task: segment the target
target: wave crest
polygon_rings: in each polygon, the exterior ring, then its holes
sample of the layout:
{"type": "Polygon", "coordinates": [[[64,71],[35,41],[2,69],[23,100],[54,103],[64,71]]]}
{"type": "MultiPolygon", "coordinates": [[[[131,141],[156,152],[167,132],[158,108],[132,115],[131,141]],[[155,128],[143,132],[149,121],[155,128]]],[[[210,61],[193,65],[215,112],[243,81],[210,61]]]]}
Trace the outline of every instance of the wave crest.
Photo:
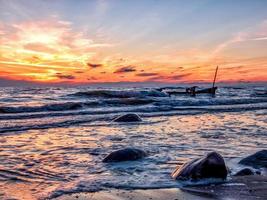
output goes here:
{"type": "Polygon", "coordinates": [[[157,90],[139,90],[141,91],[135,90],[94,90],[90,90],[92,91],[79,92],[72,94],[71,95],[71,96],[86,97],[94,97],[113,98],[120,98],[143,97],[166,97],[169,95],[165,93],[157,90]]]}

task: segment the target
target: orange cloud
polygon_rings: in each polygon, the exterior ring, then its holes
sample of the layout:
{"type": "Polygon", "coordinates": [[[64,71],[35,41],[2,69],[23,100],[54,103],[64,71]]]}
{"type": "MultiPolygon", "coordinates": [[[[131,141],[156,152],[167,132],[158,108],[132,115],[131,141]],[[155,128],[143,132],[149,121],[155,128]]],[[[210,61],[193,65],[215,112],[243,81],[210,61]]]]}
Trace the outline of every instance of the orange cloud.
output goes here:
{"type": "Polygon", "coordinates": [[[71,27],[71,23],[63,21],[52,20],[50,21],[37,21],[25,22],[18,24],[14,24],[10,26],[4,25],[0,26],[0,32],[1,36],[0,45],[0,50],[1,54],[0,59],[0,75],[9,72],[11,76],[19,76],[24,77],[25,80],[31,79],[33,81],[43,81],[60,80],[60,78],[54,75],[57,73],[66,72],[71,73],[75,71],[88,68],[86,64],[96,53],[95,49],[100,48],[109,47],[113,45],[106,43],[98,43],[87,37],[85,33],[74,31],[71,27]],[[4,69],[9,68],[9,71],[4,69]]]}
{"type": "Polygon", "coordinates": [[[70,22],[54,19],[43,21],[31,21],[8,25],[0,23],[0,77],[7,77],[10,79],[45,82],[59,82],[66,80],[73,83],[135,81],[139,82],[148,81],[181,82],[208,81],[212,81],[213,74],[216,66],[220,66],[218,77],[219,81],[245,80],[248,81],[267,81],[267,74],[262,73],[262,69],[267,67],[267,58],[263,56],[256,56],[244,57],[238,48],[235,54],[225,54],[224,51],[236,45],[247,42],[251,43],[267,41],[267,21],[255,30],[250,32],[241,32],[237,34],[232,38],[209,49],[205,49],[189,47],[184,49],[170,49],[168,52],[163,49],[158,49],[140,50],[140,52],[131,51],[131,47],[128,47],[128,54],[124,53],[124,48],[111,42],[98,42],[97,38],[93,36],[89,37],[86,32],[75,30],[70,22]]]}

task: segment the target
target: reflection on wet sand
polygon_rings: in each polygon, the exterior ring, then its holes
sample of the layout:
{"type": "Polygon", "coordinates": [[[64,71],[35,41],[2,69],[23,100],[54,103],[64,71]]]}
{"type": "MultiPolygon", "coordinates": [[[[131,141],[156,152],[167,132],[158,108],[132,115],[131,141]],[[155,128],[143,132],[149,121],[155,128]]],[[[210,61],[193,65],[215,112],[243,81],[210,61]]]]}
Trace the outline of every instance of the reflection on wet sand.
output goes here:
{"type": "Polygon", "coordinates": [[[130,125],[121,123],[105,123],[96,125],[86,124],[64,128],[57,128],[42,130],[30,130],[26,132],[1,136],[0,152],[1,164],[0,177],[4,181],[1,186],[2,195],[15,197],[23,196],[27,199],[41,197],[62,195],[67,192],[84,191],[92,191],[102,189],[106,187],[137,188],[149,188],[172,187],[180,185],[170,178],[170,174],[176,165],[201,155],[209,151],[215,150],[223,155],[227,161],[231,158],[240,157],[256,150],[266,147],[266,120],[263,116],[265,111],[258,111],[257,114],[248,112],[242,113],[227,113],[146,118],[144,123],[130,125]],[[150,156],[141,160],[117,165],[110,165],[100,162],[109,152],[126,147],[136,147],[146,150],[150,156]],[[25,188],[20,193],[11,191],[18,187],[25,188]],[[154,121],[158,123],[148,123],[154,121]]]}

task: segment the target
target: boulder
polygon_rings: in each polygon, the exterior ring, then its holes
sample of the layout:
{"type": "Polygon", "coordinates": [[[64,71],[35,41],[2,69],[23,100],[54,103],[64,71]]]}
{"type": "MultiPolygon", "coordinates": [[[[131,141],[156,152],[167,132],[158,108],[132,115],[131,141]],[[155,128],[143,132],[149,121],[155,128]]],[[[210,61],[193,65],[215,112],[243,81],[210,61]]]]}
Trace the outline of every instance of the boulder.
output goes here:
{"type": "Polygon", "coordinates": [[[128,114],[126,114],[118,117],[113,120],[115,122],[139,122],[143,120],[136,114],[132,113],[128,114]]]}
{"type": "Polygon", "coordinates": [[[251,175],[255,175],[255,173],[252,169],[248,168],[243,168],[245,169],[242,169],[235,174],[233,175],[236,176],[244,176],[251,175]]]}
{"type": "Polygon", "coordinates": [[[219,153],[215,152],[210,152],[205,156],[201,158],[195,159],[186,163],[180,167],[177,167],[173,173],[172,172],[172,176],[174,179],[181,180],[197,180],[205,178],[217,178],[226,179],[228,171],[223,158],[219,153]]]}
{"type": "Polygon", "coordinates": [[[103,162],[116,162],[127,161],[131,161],[143,158],[143,157],[147,156],[146,152],[145,152],[142,150],[134,148],[124,148],[126,149],[121,149],[113,152],[106,156],[103,160],[103,162]]]}
{"type": "Polygon", "coordinates": [[[263,150],[256,152],[256,153],[245,158],[240,161],[239,164],[251,166],[255,168],[260,168],[264,167],[267,168],[267,150],[263,150]]]}

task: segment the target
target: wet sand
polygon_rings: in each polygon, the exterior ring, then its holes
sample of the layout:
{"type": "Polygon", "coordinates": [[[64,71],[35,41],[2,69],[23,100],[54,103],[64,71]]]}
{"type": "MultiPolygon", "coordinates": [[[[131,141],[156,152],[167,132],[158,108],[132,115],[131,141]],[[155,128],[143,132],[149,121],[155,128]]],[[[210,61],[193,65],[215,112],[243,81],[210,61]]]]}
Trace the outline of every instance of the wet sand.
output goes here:
{"type": "Polygon", "coordinates": [[[263,200],[267,199],[267,176],[255,175],[250,176],[236,177],[229,178],[231,179],[225,183],[221,184],[205,186],[190,186],[178,189],[179,188],[165,189],[159,189],[137,190],[120,190],[114,189],[107,191],[103,191],[92,193],[78,193],[62,196],[55,199],[59,200],[85,199],[96,200],[122,200],[126,199],[133,200],[193,200],[219,199],[236,200],[242,199],[243,200],[254,200],[256,199],[263,200]]]}
{"type": "Polygon", "coordinates": [[[116,190],[104,191],[93,193],[82,193],[74,194],[58,198],[56,199],[63,200],[70,200],[74,199],[83,200],[137,200],[180,200],[193,199],[206,200],[211,198],[209,198],[203,197],[188,193],[183,191],[179,189],[150,189],[146,190],[116,190]]]}

